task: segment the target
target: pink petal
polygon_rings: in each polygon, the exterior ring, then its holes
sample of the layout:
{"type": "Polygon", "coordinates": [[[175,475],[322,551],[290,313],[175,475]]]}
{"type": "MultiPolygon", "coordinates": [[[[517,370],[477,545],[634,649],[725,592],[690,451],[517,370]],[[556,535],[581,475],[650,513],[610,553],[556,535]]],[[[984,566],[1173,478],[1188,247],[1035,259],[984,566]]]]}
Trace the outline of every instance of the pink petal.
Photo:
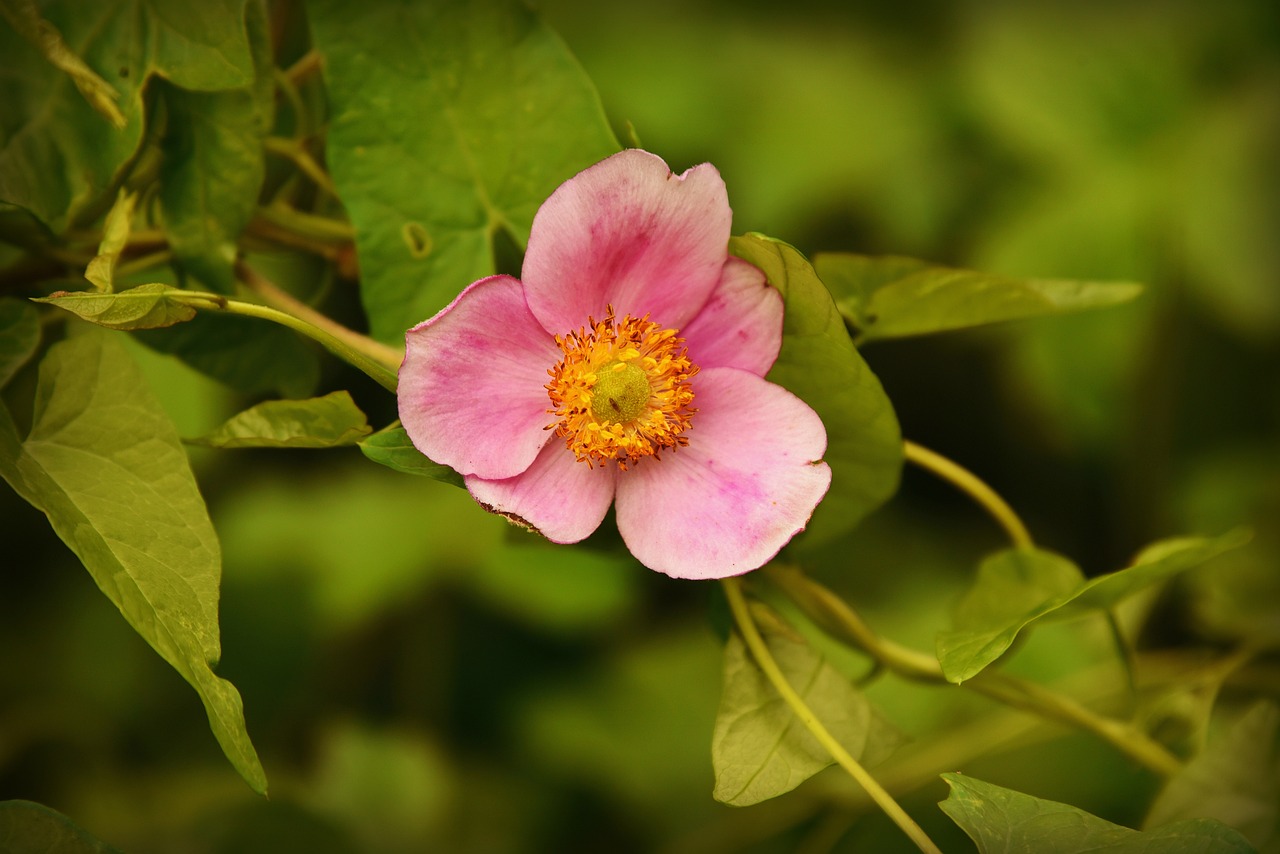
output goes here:
{"type": "Polygon", "coordinates": [[[643,460],[633,469],[619,475],[616,510],[619,529],[630,551],[646,566],[675,577],[697,579],[728,577],[756,569],[771,559],[806,523],[830,485],[830,468],[819,461],[826,448],[826,434],[821,420],[806,404],[786,390],[746,371],[730,368],[710,368],[695,377],[695,406],[689,446],[656,460],[643,460]]]}
{"type": "Polygon", "coordinates": [[[767,283],[762,271],[745,261],[731,257],[725,265],[718,285],[698,315],[678,332],[685,338],[691,360],[702,369],[713,367],[736,367],[764,377],[776,359],[782,342],[783,302],[781,293],[767,283]]]}
{"type": "Polygon", "coordinates": [[[474,498],[492,512],[501,514],[524,526],[531,527],[554,543],[572,543],[580,541],[595,531],[605,516],[614,496],[617,468],[613,465],[591,467],[577,460],[560,439],[553,436],[529,468],[516,476],[501,480],[488,480],[472,476],[465,477],[466,486],[474,498]]]}
{"type": "Polygon", "coordinates": [[[406,332],[406,356],[399,372],[399,416],[414,445],[429,458],[463,473],[495,478],[510,477],[527,469],[551,434],[543,429],[552,419],[547,391],[548,371],[563,354],[528,310],[521,282],[508,276],[493,276],[472,284],[438,315],[406,332]]]}
{"type": "Polygon", "coordinates": [[[718,280],[726,257],[732,219],[724,184],[714,166],[701,164],[676,177],[662,159],[634,148],[612,156],[563,183],[542,205],[534,219],[522,272],[531,311],[551,334],[561,334],[582,327],[590,317],[602,319],[611,303],[618,316],[652,314],[652,320],[670,328],[680,328],[704,304],[718,280]]]}

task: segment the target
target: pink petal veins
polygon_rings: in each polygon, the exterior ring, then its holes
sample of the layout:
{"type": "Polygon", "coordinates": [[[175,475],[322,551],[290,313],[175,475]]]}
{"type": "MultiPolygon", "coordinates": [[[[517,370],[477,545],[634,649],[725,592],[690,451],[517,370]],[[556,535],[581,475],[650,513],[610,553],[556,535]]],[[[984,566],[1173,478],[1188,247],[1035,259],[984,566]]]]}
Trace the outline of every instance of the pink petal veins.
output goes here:
{"type": "Polygon", "coordinates": [[[509,477],[528,469],[551,434],[543,429],[548,423],[547,370],[560,358],[560,351],[528,310],[520,281],[506,276],[493,276],[470,285],[448,308],[406,333],[406,358],[400,370],[398,398],[401,421],[416,447],[431,459],[465,474],[494,478],[509,477]]]}
{"type": "Polygon", "coordinates": [[[546,445],[528,469],[513,477],[500,480],[488,480],[473,476],[465,478],[466,486],[474,498],[489,510],[507,517],[517,524],[531,528],[555,543],[575,543],[590,535],[600,524],[613,500],[617,473],[616,465],[592,467],[578,462],[561,441],[553,440],[546,445]]]}
{"type": "Polygon", "coordinates": [[[676,177],[659,157],[640,150],[626,150],[595,165],[562,184],[541,207],[534,220],[522,273],[530,308],[546,330],[557,335],[580,327],[591,317],[602,319],[611,304],[619,316],[651,314],[653,321],[677,329],[700,309],[717,283],[726,258],[732,218],[726,191],[718,172],[709,164],[699,165],[676,177]]]}
{"type": "Polygon", "coordinates": [[[766,282],[763,272],[745,261],[730,257],[725,265],[719,282],[701,311],[679,332],[685,339],[691,359],[702,369],[721,366],[741,368],[763,377],[775,362],[781,346],[783,319],[783,301],[781,293],[766,282]]]}
{"type": "Polygon", "coordinates": [[[619,479],[616,509],[619,529],[630,551],[647,566],[675,577],[695,579],[722,578],[755,570],[767,562],[805,525],[830,484],[830,468],[820,460],[827,440],[822,423],[813,410],[789,392],[744,370],[712,367],[698,376],[698,410],[687,447],[663,456],[661,462],[646,460],[619,479]]]}

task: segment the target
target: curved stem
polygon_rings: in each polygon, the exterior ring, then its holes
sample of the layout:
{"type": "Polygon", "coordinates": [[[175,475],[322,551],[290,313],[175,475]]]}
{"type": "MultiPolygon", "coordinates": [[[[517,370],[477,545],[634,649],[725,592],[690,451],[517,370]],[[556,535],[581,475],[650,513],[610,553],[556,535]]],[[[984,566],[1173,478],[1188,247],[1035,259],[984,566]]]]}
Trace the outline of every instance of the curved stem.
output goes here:
{"type": "MultiPolygon", "coordinates": [[[[1131,725],[1096,713],[1072,699],[1035,683],[990,670],[979,674],[961,685],[1009,706],[1034,713],[1043,718],[1070,725],[1095,735],[1126,755],[1162,776],[1168,776],[1181,769],[1181,762],[1162,745],[1131,725]]],[[[935,657],[880,638],[843,599],[793,566],[769,565],[764,573],[814,620],[815,624],[833,637],[866,653],[878,662],[904,677],[949,685],[935,657]]]]}
{"type": "Polygon", "coordinates": [[[904,440],[904,451],[906,459],[948,481],[979,503],[1004,529],[1016,548],[1029,548],[1034,545],[1030,533],[1017,515],[1003,498],[977,476],[950,460],[911,441],[904,440]]]}
{"type": "Polygon", "coordinates": [[[276,137],[268,137],[264,142],[265,150],[269,153],[275,154],[290,160],[299,170],[305,174],[319,187],[332,196],[337,196],[337,191],[330,177],[298,140],[276,137]]]}
{"type": "Polygon", "coordinates": [[[729,605],[744,640],[761,669],[784,700],[814,737],[831,755],[836,762],[849,773],[898,827],[926,854],[941,854],[940,850],[892,797],[845,749],[827,730],[788,682],[773,658],[752,619],[737,578],[730,578],[722,581],[729,605]]]}

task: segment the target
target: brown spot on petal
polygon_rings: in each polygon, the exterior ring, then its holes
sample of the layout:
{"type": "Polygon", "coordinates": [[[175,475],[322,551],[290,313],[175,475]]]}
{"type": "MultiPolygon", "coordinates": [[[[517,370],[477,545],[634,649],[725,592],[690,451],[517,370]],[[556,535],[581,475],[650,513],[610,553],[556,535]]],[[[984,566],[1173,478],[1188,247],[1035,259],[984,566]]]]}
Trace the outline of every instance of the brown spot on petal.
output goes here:
{"type": "Polygon", "coordinates": [[[522,529],[538,535],[543,536],[541,531],[527,520],[515,513],[500,510],[483,502],[478,502],[482,508],[491,513],[499,516],[505,519],[511,524],[522,529]]]}

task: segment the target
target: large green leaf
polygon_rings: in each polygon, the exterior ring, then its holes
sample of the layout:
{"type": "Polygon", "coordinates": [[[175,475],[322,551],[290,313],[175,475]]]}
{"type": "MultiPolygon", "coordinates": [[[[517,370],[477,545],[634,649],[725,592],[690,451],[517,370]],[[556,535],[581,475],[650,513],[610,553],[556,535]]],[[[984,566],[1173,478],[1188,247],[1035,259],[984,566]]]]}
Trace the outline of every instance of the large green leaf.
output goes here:
{"type": "Polygon", "coordinates": [[[211,433],[193,441],[197,444],[220,448],[272,447],[277,448],[327,448],[354,444],[372,431],[364,414],[355,404],[347,391],[337,391],[321,397],[302,400],[281,400],[264,402],[234,416],[211,433]]]}
{"type": "Polygon", "coordinates": [[[40,327],[36,309],[28,302],[4,297],[0,302],[0,389],[5,385],[30,357],[38,345],[40,338],[40,327]]]}
{"type": "Polygon", "coordinates": [[[41,12],[62,33],[67,47],[121,95],[119,107],[127,122],[122,130],[114,129],[81,95],[65,74],[47,62],[37,49],[9,27],[0,28],[0,55],[5,57],[5,74],[0,77],[0,102],[6,106],[0,126],[0,203],[21,207],[56,231],[75,220],[92,219],[102,208],[123,164],[137,152],[143,136],[143,89],[151,76],[160,75],[179,87],[201,91],[235,90],[253,84],[254,66],[245,26],[245,0],[221,0],[193,5],[182,0],[122,0],[114,3],[92,4],[63,0],[42,5],[41,12]]]}
{"type": "Polygon", "coordinates": [[[1280,709],[1273,702],[1258,702],[1232,728],[1210,743],[1171,778],[1152,805],[1145,822],[1146,826],[1159,826],[1172,821],[1195,818],[1215,818],[1239,830],[1260,850],[1273,850],[1280,837],[1280,742],[1276,739],[1280,728],[1280,709]]]}
{"type": "Polygon", "coordinates": [[[1183,821],[1147,831],[1138,831],[1109,822],[1071,806],[1037,798],[957,774],[942,774],[951,788],[948,798],[940,804],[941,809],[972,838],[981,854],[1012,854],[1086,852],[1123,854],[1252,854],[1254,850],[1238,832],[1215,820],[1207,819],[1183,821]]]}
{"type": "Polygon", "coordinates": [[[938,633],[937,655],[947,678],[957,683],[974,676],[1005,652],[1022,629],[1042,617],[1070,618],[1090,610],[1108,608],[1140,590],[1200,564],[1249,540],[1247,532],[1233,531],[1215,538],[1174,538],[1156,542],[1139,553],[1127,568],[1086,580],[1078,568],[1064,557],[1038,549],[1011,549],[996,553],[982,562],[976,582],[957,606],[953,630],[938,633]]]}
{"type": "Polygon", "coordinates": [[[22,497],[45,513],[57,534],[82,561],[98,585],[140,635],[195,688],[205,706],[212,729],[228,758],[255,790],[265,792],[266,778],[246,731],[241,700],[236,688],[212,672],[221,654],[217,616],[221,568],[220,547],[176,431],[120,342],[110,335],[93,330],[53,346],[41,365],[31,432],[22,442],[7,411],[0,406],[0,474],[22,497]]]}
{"type": "Polygon", "coordinates": [[[404,429],[397,421],[388,427],[369,436],[359,442],[360,449],[369,459],[400,472],[422,476],[459,486],[463,484],[462,477],[452,469],[434,462],[417,450],[404,429]]]}
{"type": "Polygon", "coordinates": [[[869,340],[909,336],[978,326],[993,323],[1107,306],[1134,299],[1142,290],[1137,284],[1062,280],[1020,279],[934,265],[921,260],[892,256],[875,257],[844,253],[815,255],[814,265],[822,281],[832,292],[842,313],[858,327],[861,339],[869,340]]]}
{"type": "Polygon", "coordinates": [[[793,247],[761,235],[752,234],[731,239],[730,252],[762,269],[770,283],[781,291],[786,302],[782,350],[767,379],[786,387],[810,405],[824,421],[829,441],[825,459],[832,469],[832,488],[814,514],[806,541],[813,545],[847,531],[896,492],[902,467],[902,439],[894,410],[881,385],[853,345],[833,300],[804,257],[793,247]]]}
{"type": "Polygon", "coordinates": [[[100,854],[119,854],[116,849],[94,838],[64,815],[40,804],[18,800],[0,801],[0,851],[4,854],[100,854]]]}
{"type": "Polygon", "coordinates": [[[523,247],[536,209],[561,181],[618,149],[592,85],[560,39],[519,0],[354,4],[333,0],[320,0],[307,5],[315,42],[324,55],[331,110],[327,160],[357,233],[363,299],[375,337],[397,341],[406,328],[438,312],[472,281],[494,272],[492,236],[504,230],[523,247]]]}
{"type": "MultiPolygon", "coordinates": [[[[784,794],[834,762],[829,752],[815,739],[775,689],[736,634],[731,636],[725,649],[723,690],[713,736],[712,757],[716,778],[714,798],[730,805],[746,806],[784,794]]],[[[857,759],[871,765],[887,757],[901,742],[901,735],[875,711],[863,695],[808,644],[769,632],[765,641],[786,679],[834,737],[857,759]]]]}

